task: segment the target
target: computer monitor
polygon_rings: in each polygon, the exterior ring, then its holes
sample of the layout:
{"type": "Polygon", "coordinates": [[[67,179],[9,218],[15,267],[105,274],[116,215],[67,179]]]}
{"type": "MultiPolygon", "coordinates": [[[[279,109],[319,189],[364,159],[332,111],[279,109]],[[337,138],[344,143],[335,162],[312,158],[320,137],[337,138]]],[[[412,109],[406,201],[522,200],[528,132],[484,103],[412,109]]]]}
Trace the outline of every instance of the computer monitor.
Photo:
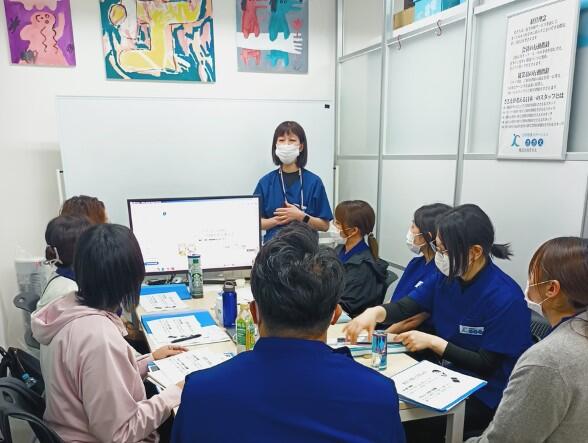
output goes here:
{"type": "Polygon", "coordinates": [[[142,199],[127,199],[130,226],[138,241],[144,258],[146,275],[187,272],[188,266],[187,256],[191,253],[200,254],[203,271],[212,271],[250,269],[261,246],[260,200],[258,196],[238,196],[232,197],[180,198],[142,199]]]}

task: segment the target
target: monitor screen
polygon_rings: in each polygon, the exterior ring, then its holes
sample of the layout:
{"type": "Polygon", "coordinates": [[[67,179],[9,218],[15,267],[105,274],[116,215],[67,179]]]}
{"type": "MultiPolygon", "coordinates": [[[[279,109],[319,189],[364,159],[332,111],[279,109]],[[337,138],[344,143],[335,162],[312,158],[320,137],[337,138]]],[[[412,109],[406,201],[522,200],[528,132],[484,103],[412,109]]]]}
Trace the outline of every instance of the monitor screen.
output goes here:
{"type": "Polygon", "coordinates": [[[142,251],[147,274],[159,274],[181,272],[186,272],[188,268],[188,254],[193,253],[201,255],[202,270],[226,270],[251,268],[261,245],[260,202],[257,196],[238,197],[143,199],[127,200],[130,226],[138,241],[142,251]]]}

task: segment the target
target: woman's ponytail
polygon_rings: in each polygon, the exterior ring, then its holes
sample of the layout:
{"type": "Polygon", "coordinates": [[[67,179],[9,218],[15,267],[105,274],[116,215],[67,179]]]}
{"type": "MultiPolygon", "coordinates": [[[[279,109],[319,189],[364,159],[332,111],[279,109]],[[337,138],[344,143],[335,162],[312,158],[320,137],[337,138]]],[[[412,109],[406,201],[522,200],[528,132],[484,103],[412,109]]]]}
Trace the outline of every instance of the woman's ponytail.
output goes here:
{"type": "Polygon", "coordinates": [[[491,255],[499,259],[505,259],[510,260],[510,259],[513,255],[509,242],[508,244],[493,244],[491,248],[491,255]]]}
{"type": "Polygon", "coordinates": [[[379,259],[379,246],[377,241],[372,231],[368,235],[368,243],[371,253],[375,260],[379,259]]]}

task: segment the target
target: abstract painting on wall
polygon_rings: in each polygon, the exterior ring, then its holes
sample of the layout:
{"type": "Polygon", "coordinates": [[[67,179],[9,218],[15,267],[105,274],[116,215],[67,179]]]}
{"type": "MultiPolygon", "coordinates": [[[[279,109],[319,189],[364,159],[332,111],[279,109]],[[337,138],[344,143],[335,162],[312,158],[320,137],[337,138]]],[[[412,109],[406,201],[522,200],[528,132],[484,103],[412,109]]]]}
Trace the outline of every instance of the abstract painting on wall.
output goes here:
{"type": "Polygon", "coordinates": [[[581,0],[581,11],[579,20],[578,43],[578,47],[583,48],[588,47],[588,0],[581,0]]]}
{"type": "Polygon", "coordinates": [[[257,72],[306,74],[308,70],[308,0],[236,0],[237,20],[237,32],[238,70],[242,72],[257,72]]]}
{"type": "Polygon", "coordinates": [[[212,82],[216,81],[213,29],[212,0],[100,0],[101,18],[103,31],[102,35],[107,78],[112,79],[160,80],[173,81],[212,82]]]}
{"type": "Polygon", "coordinates": [[[42,66],[75,66],[76,62],[70,6],[70,0],[4,0],[9,43],[12,63],[17,64],[26,64],[42,66]]]}

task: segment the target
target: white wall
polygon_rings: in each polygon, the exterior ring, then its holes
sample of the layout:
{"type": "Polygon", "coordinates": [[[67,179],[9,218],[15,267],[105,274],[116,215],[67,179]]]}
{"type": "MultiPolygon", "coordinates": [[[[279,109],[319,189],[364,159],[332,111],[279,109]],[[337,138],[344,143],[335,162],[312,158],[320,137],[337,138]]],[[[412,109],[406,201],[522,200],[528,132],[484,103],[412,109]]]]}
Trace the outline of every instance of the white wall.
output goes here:
{"type": "MultiPolygon", "coordinates": [[[[386,143],[382,160],[378,161],[375,148],[367,149],[356,140],[367,140],[380,125],[379,112],[368,100],[374,87],[380,87],[382,72],[373,69],[382,55],[379,50],[347,55],[347,48],[339,60],[341,77],[338,107],[341,122],[358,121],[359,135],[342,124],[338,129],[339,198],[358,198],[375,196],[379,187],[381,196],[378,219],[381,256],[397,265],[404,266],[411,256],[403,243],[412,212],[421,205],[438,201],[450,203],[454,200],[454,192],[459,190],[457,203],[476,203],[486,211],[495,225],[497,242],[511,242],[515,254],[510,262],[496,261],[524,287],[528,260],[539,244],[550,238],[562,235],[581,235],[586,196],[588,169],[588,127],[585,123],[588,106],[588,47],[577,48],[568,150],[570,154],[565,162],[510,161],[496,160],[500,118],[500,106],[507,20],[508,15],[544,2],[540,0],[493,1],[469,0],[476,6],[471,25],[472,35],[465,33],[466,19],[461,7],[453,9],[453,24],[444,12],[441,35],[437,35],[435,20],[420,21],[403,30],[400,51],[396,41],[386,47],[388,64],[383,66],[387,92],[382,110],[386,143]],[[383,175],[379,183],[364,179],[366,171],[377,171],[378,164],[383,175]],[[358,109],[370,109],[369,129],[364,123],[358,109]],[[465,40],[471,38],[471,57],[465,58],[465,77],[464,72],[465,40]],[[460,180],[456,180],[456,163],[465,157],[460,180]],[[467,106],[460,106],[463,92],[469,94],[467,106]],[[432,181],[422,188],[422,177],[432,177],[432,181]],[[550,204],[555,210],[545,211],[550,204]]],[[[363,21],[355,19],[360,6],[350,4],[353,0],[339,0],[343,17],[340,39],[345,47],[358,51],[374,40],[375,28],[369,20],[375,15],[372,9],[363,21]]],[[[402,2],[388,0],[386,13],[392,13],[391,6],[402,2]]],[[[371,9],[375,4],[370,1],[365,6],[371,9]]]]}
{"type": "Polygon", "coordinates": [[[22,344],[21,314],[11,305],[16,289],[13,262],[17,245],[37,254],[44,251],[44,229],[47,222],[59,209],[55,171],[60,165],[55,106],[55,95],[238,98],[329,100],[334,102],[336,42],[336,19],[335,0],[315,0],[310,2],[309,75],[281,75],[238,73],[234,40],[235,26],[235,0],[213,0],[217,80],[214,84],[106,81],[102,52],[99,0],[71,0],[77,68],[46,68],[9,65],[7,34],[3,3],[0,7],[0,161],[0,337],[0,343],[22,344]]]}

